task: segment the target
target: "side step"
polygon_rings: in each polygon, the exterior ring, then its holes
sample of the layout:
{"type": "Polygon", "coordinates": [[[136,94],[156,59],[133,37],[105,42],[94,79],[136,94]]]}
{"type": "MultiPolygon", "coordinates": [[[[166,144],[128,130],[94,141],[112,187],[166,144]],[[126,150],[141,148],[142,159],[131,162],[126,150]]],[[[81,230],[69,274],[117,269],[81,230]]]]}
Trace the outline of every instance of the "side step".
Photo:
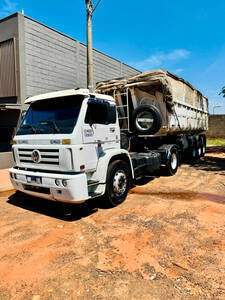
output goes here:
{"type": "MultiPolygon", "coordinates": [[[[99,184],[99,181],[95,180],[88,180],[88,188],[94,186],[95,186],[99,184]]],[[[97,193],[93,191],[88,193],[90,199],[91,198],[95,198],[102,195],[101,193],[97,193]]]]}
{"type": "Polygon", "coordinates": [[[90,192],[89,195],[90,198],[95,198],[103,195],[100,193],[90,192]]]}
{"type": "Polygon", "coordinates": [[[100,184],[99,183],[99,181],[93,180],[88,180],[88,187],[96,185],[100,184]]]}

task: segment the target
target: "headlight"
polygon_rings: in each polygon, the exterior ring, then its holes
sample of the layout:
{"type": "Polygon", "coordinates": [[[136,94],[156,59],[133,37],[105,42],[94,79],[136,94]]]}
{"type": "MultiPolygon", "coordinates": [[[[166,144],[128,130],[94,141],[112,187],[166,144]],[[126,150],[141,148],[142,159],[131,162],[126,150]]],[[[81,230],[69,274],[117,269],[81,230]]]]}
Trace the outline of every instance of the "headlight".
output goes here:
{"type": "Polygon", "coordinates": [[[63,179],[62,182],[62,184],[65,188],[67,185],[67,180],[63,179]]]}
{"type": "Polygon", "coordinates": [[[60,186],[60,181],[61,180],[57,179],[56,178],[55,183],[57,186],[60,186]]]}

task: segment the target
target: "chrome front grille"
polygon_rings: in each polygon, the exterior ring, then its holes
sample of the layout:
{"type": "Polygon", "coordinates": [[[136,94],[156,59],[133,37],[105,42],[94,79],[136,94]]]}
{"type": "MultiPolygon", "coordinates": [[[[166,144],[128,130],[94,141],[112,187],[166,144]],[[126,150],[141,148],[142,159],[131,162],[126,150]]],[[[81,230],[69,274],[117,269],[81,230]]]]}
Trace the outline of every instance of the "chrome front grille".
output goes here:
{"type": "Polygon", "coordinates": [[[19,148],[18,151],[19,158],[20,162],[30,164],[43,165],[45,164],[50,165],[59,165],[59,149],[42,149],[38,148],[38,149],[19,148]],[[34,162],[32,158],[32,153],[34,150],[38,150],[40,153],[40,161],[37,163],[34,162]]]}

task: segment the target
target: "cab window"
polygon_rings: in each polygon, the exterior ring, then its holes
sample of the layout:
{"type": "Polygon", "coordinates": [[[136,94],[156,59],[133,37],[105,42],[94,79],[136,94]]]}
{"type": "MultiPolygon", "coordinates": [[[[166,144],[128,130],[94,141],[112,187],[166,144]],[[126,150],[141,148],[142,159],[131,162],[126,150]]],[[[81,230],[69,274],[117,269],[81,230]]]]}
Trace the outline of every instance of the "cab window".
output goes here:
{"type": "Polygon", "coordinates": [[[115,105],[112,105],[107,102],[102,101],[94,99],[90,99],[89,98],[87,111],[85,119],[85,123],[90,124],[103,124],[107,125],[108,124],[116,123],[116,109],[115,105]]]}

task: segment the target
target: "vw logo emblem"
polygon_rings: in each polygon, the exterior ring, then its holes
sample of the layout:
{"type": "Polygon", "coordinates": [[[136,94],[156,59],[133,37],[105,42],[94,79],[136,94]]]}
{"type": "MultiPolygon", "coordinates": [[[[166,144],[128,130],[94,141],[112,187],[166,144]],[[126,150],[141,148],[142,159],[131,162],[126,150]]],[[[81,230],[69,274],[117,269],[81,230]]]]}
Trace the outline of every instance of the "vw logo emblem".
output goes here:
{"type": "Polygon", "coordinates": [[[32,154],[31,155],[32,159],[34,163],[39,163],[41,159],[41,155],[39,151],[37,150],[33,150],[32,154]]]}

